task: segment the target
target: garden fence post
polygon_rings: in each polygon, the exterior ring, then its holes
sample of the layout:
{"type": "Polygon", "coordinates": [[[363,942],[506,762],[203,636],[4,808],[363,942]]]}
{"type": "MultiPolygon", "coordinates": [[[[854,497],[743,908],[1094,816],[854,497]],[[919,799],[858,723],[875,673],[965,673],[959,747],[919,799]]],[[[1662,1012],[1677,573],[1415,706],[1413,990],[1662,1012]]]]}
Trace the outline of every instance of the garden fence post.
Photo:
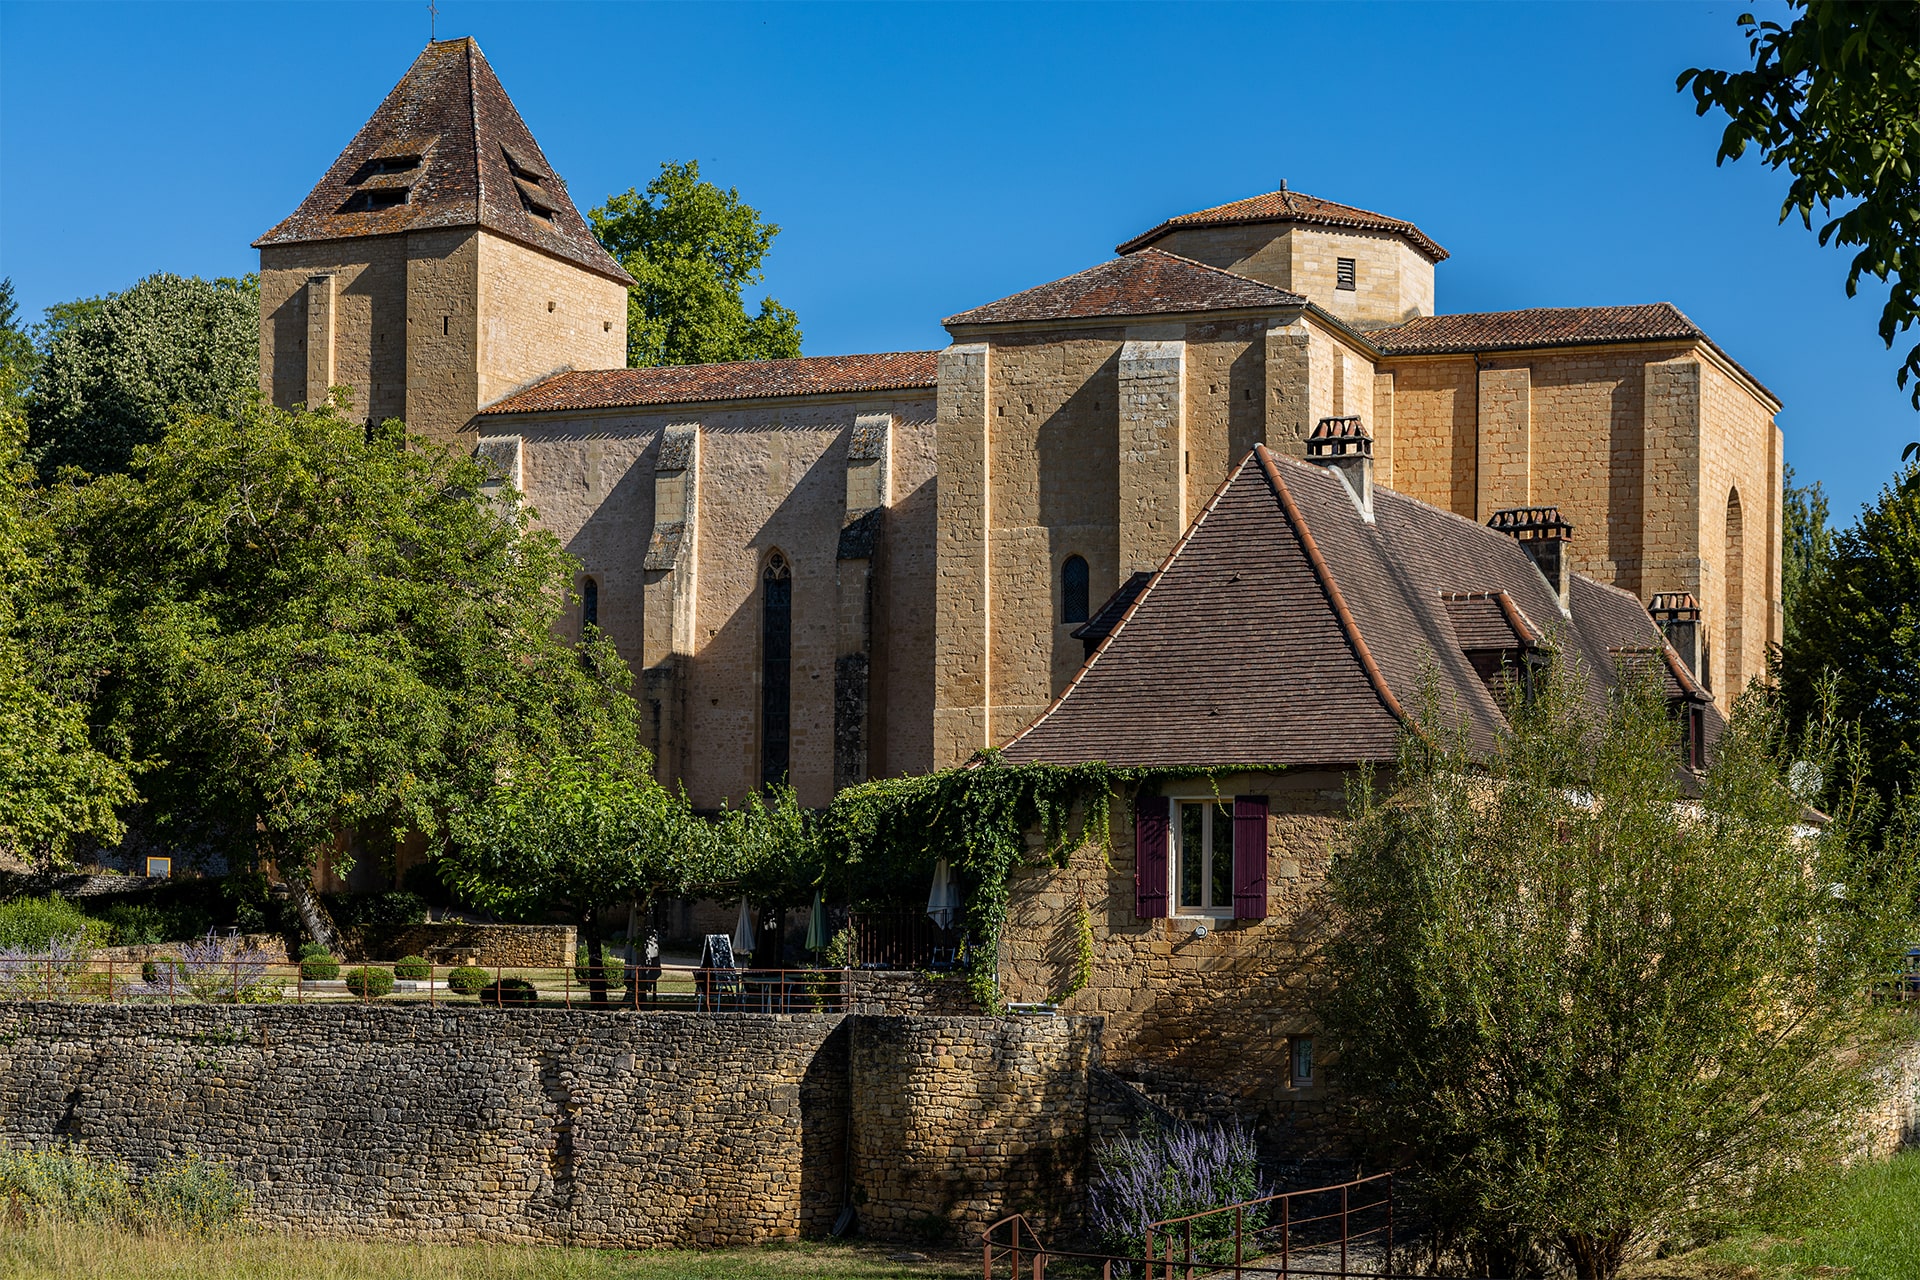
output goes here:
{"type": "Polygon", "coordinates": [[[1234,1245],[1235,1280],[1242,1280],[1243,1248],[1243,1207],[1235,1206],[1234,1245]]]}
{"type": "Polygon", "coordinates": [[[435,1003],[434,972],[437,967],[435,963],[429,960],[427,979],[430,1009],[435,1003]]]}
{"type": "Polygon", "coordinates": [[[574,968],[570,965],[564,970],[563,981],[563,1001],[566,1008],[571,1009],[571,976],[574,968]]]}
{"type": "Polygon", "coordinates": [[[1390,1171],[1385,1178],[1386,1198],[1386,1221],[1385,1246],[1386,1250],[1385,1271],[1390,1278],[1393,1273],[1393,1179],[1390,1171]]]}
{"type": "Polygon", "coordinates": [[[1344,1184],[1341,1188],[1342,1203],[1341,1216],[1342,1227],[1340,1261],[1341,1275],[1344,1280],[1348,1271],[1348,1243],[1350,1226],[1349,1219],[1349,1186],[1344,1184]]]}
{"type": "Polygon", "coordinates": [[[232,999],[235,1004],[239,1004],[238,979],[238,952],[230,960],[231,970],[232,999]]]}
{"type": "Polygon", "coordinates": [[[1290,1229],[1290,1210],[1291,1194],[1282,1197],[1283,1218],[1282,1229],[1282,1273],[1283,1279],[1287,1275],[1289,1267],[1290,1229]]]}

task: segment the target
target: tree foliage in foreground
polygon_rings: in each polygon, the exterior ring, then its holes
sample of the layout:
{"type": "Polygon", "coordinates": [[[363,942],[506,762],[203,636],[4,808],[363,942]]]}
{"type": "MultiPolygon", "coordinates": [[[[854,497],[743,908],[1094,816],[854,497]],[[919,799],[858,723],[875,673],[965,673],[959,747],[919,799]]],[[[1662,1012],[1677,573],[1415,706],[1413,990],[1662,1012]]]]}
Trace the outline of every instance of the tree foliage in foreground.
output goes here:
{"type": "Polygon", "coordinates": [[[283,412],[254,401],[230,417],[190,416],[174,421],[157,443],[135,449],[127,472],[49,490],[46,517],[73,561],[44,615],[76,665],[96,674],[90,695],[96,740],[123,757],[153,762],[140,784],[147,816],[164,838],[218,831],[278,865],[291,881],[344,831],[444,834],[444,816],[521,761],[585,742],[634,742],[628,670],[604,640],[576,647],[555,637],[575,565],[551,535],[531,528],[527,510],[482,498],[483,464],[389,427],[372,431],[333,412],[283,412]]]}
{"type": "Polygon", "coordinates": [[[1920,789],[1920,462],[1905,466],[1851,525],[1836,534],[1824,565],[1791,600],[1786,630],[1795,639],[1783,651],[1778,679],[1789,710],[1798,723],[1818,713],[1822,689],[1830,680],[1837,714],[1859,724],[1875,788],[1885,797],[1920,789]]]}
{"type": "Polygon", "coordinates": [[[1650,1235],[1733,1214],[1836,1162],[1851,1146],[1851,1122],[1872,1094],[1871,1070],[1914,1024],[1873,997],[1911,935],[1915,844],[1911,814],[1884,843],[1868,840],[1877,801],[1858,773],[1857,747],[1823,718],[1794,755],[1845,783],[1827,826],[1807,827],[1801,799],[1790,791],[1781,713],[1757,691],[1745,697],[1694,797],[1681,785],[1678,735],[1656,691],[1630,688],[1596,724],[1579,701],[1579,673],[1563,668],[1489,761],[1475,761],[1432,714],[1421,736],[1408,735],[1390,795],[1363,781],[1355,795],[1357,818],[1331,866],[1328,888],[1340,925],[1329,944],[1321,1016],[1356,1124],[1381,1161],[1414,1165],[1438,1248],[1481,1274],[1520,1275],[1559,1261],[1587,1280],[1604,1280],[1650,1235]]]}
{"type": "Polygon", "coordinates": [[[757,315],[748,316],[742,290],[762,280],[762,262],[779,228],[741,200],[736,188],[722,189],[701,179],[697,162],[668,162],[643,194],[633,190],[613,196],[587,215],[597,238],[635,279],[629,294],[628,365],[638,367],[798,357],[802,340],[795,314],[772,298],[762,298],[757,315]]]}
{"type": "Polygon", "coordinates": [[[256,279],[211,281],[157,274],[118,294],[52,308],[26,409],[30,458],[45,476],[68,464],[96,474],[124,469],[136,447],[157,442],[166,425],[180,413],[235,414],[259,389],[259,305],[256,279]]]}
{"type": "MultiPolygon", "coordinates": [[[[1679,75],[1678,88],[1692,88],[1698,115],[1718,109],[1728,117],[1717,159],[1723,163],[1755,147],[1769,168],[1786,168],[1792,179],[1780,218],[1797,217],[1811,230],[1816,207],[1822,217],[1818,242],[1854,248],[1845,289],[1853,297],[1864,275],[1892,283],[1879,323],[1879,333],[1888,346],[1920,317],[1920,115],[1920,23],[1911,4],[1884,4],[1871,0],[1788,0],[1801,13],[1787,26],[1741,14],[1753,66],[1733,71],[1693,68],[1679,75]],[[1830,217],[1835,203],[1848,206],[1830,217]]],[[[1920,372],[1920,344],[1907,352],[1897,378],[1903,388],[1920,372]]],[[[1920,408],[1920,381],[1911,388],[1914,404],[1920,408]]]]}

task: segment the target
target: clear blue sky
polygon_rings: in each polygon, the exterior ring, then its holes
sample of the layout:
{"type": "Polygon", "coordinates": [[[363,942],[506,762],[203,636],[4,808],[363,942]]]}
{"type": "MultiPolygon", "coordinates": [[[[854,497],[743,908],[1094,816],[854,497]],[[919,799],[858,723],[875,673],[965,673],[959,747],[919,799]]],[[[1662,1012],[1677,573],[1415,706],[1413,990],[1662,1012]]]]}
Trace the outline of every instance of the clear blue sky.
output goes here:
{"type": "MultiPolygon", "coordinates": [[[[504,4],[441,0],[440,35],[475,35],[581,208],[650,178],[664,159],[694,159],[781,225],[764,288],[799,312],[808,355],[940,346],[939,317],[1089,266],[1163,217],[1274,189],[1278,184],[1413,220],[1451,251],[1437,284],[1440,311],[1672,300],[1783,399],[1788,461],[1827,487],[1843,520],[1875,493],[1920,427],[1875,330],[1881,292],[1844,297],[1845,256],[1776,217],[1785,181],[1751,161],[1716,169],[1717,124],[1697,119],[1672,84],[1684,67],[1742,63],[1737,4],[1047,6],[504,4]]],[[[0,273],[12,276],[29,317],[51,302],[122,288],[157,269],[211,276],[254,269],[250,241],[291,211],[407,67],[429,35],[424,2],[339,4],[0,4],[0,273]]]]}

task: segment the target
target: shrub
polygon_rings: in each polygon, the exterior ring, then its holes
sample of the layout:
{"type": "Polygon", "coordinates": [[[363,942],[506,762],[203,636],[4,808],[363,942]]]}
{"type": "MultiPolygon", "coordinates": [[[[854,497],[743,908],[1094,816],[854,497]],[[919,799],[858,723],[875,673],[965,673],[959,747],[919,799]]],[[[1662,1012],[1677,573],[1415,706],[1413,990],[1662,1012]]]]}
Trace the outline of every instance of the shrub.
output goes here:
{"type": "Polygon", "coordinates": [[[70,1146],[21,1151],[0,1144],[0,1199],[5,1201],[9,1214],[40,1222],[69,1221],[112,1226],[132,1225],[138,1217],[128,1167],[118,1162],[89,1156],[82,1149],[70,1146]]]}
{"type": "Polygon", "coordinates": [[[488,983],[488,971],[478,966],[461,966],[453,969],[448,973],[446,981],[450,989],[461,994],[478,994],[488,983]]]}
{"type": "Polygon", "coordinates": [[[57,937],[34,949],[12,947],[0,948],[0,993],[11,999],[61,999],[73,996],[85,977],[91,954],[81,933],[65,937],[57,937]]]}
{"type": "Polygon", "coordinates": [[[110,929],[111,945],[126,946],[152,945],[171,940],[168,929],[170,921],[168,913],[156,906],[146,903],[116,902],[105,908],[99,917],[110,929]]]}
{"type": "Polygon", "coordinates": [[[70,902],[56,895],[38,898],[18,898],[0,905],[0,947],[30,952],[44,951],[56,939],[78,939],[81,946],[88,950],[109,944],[112,932],[108,925],[88,916],[70,902]]]}
{"type": "Polygon", "coordinates": [[[156,960],[152,959],[143,962],[141,966],[142,983],[150,987],[157,987],[164,991],[176,986],[182,993],[187,990],[184,978],[184,972],[178,960],[170,957],[164,957],[156,960]]]}
{"type": "Polygon", "coordinates": [[[479,994],[482,1003],[500,1006],[530,1006],[537,1003],[537,993],[532,983],[519,978],[505,978],[484,987],[479,994]]]}
{"type": "Polygon", "coordinates": [[[416,924],[424,922],[427,916],[427,903],[420,895],[403,890],[325,896],[324,901],[335,923],[343,929],[371,926],[416,924]]]}
{"type": "Polygon", "coordinates": [[[394,976],[398,979],[417,981],[427,979],[430,972],[430,966],[422,956],[409,955],[396,962],[393,969],[394,976]]]}
{"type": "MultiPolygon", "coordinates": [[[[1250,1131],[1244,1127],[1181,1127],[1165,1133],[1150,1125],[1135,1137],[1124,1137],[1101,1149],[1089,1196],[1090,1223],[1110,1252],[1133,1257],[1142,1249],[1148,1223],[1196,1213],[1267,1195],[1250,1131]]],[[[1232,1216],[1195,1221],[1192,1235],[1196,1260],[1215,1263],[1231,1261],[1232,1216]]]]}
{"type": "Polygon", "coordinates": [[[346,987],[354,996],[370,999],[385,996],[392,991],[394,983],[394,973],[387,969],[369,966],[363,966],[347,971],[345,978],[346,987]]]}
{"type": "Polygon", "coordinates": [[[300,948],[300,975],[304,980],[332,980],[340,975],[340,963],[325,948],[315,943],[307,943],[300,948]]]}
{"type": "Polygon", "coordinates": [[[239,1186],[230,1167],[191,1153],[183,1158],[169,1159],[139,1187],[139,1198],[143,1219],[149,1224],[196,1234],[209,1234],[230,1228],[242,1218],[250,1203],[249,1194],[239,1186]]]}
{"type": "MultiPolygon", "coordinates": [[[[604,949],[601,968],[608,986],[617,987],[628,985],[630,976],[624,957],[604,949]]],[[[594,975],[589,952],[585,947],[576,950],[575,971],[575,980],[577,984],[585,986],[590,984],[594,975]]]]}
{"type": "Polygon", "coordinates": [[[225,1003],[259,1003],[277,1000],[282,993],[279,982],[268,978],[268,959],[265,953],[247,946],[236,938],[230,939],[209,931],[203,939],[182,946],[177,964],[191,993],[202,1000],[225,1003]]]}

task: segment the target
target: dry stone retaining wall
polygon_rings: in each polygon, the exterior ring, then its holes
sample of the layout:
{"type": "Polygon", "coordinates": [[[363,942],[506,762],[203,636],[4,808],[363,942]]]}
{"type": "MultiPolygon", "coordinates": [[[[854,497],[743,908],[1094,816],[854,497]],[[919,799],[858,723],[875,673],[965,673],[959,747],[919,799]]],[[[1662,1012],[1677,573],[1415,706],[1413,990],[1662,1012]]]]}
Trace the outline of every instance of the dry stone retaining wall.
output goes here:
{"type": "Polygon", "coordinates": [[[1069,1221],[1083,1176],[1088,1087],[1099,1024],[1072,1019],[890,1018],[489,1009],[476,1006],[164,1006],[25,1003],[0,1007],[0,1140],[23,1147],[75,1142],[148,1171],[168,1157],[194,1151],[234,1165],[263,1223],[320,1234],[436,1240],[518,1240],[620,1247],[743,1245],[824,1232],[851,1199],[867,1234],[881,1239],[964,1238],[1012,1207],[1041,1211],[1046,1222],[1069,1221]]]}

